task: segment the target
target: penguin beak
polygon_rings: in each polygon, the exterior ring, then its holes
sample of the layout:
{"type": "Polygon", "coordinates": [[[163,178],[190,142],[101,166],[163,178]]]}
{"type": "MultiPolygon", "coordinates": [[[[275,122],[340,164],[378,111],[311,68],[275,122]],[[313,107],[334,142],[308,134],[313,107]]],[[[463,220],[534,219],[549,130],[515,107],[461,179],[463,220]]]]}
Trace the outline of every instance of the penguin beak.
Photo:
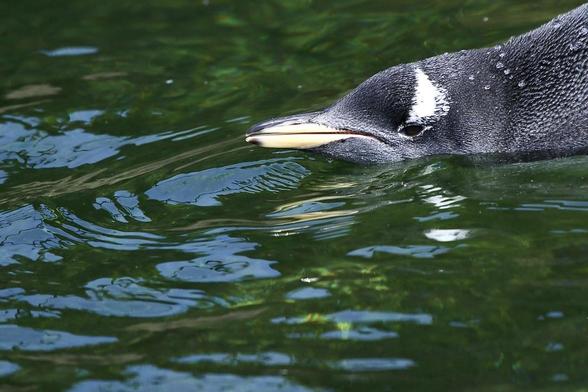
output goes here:
{"type": "Polygon", "coordinates": [[[246,138],[246,142],[258,145],[267,148],[311,149],[334,142],[352,138],[370,138],[369,136],[360,134],[350,131],[337,129],[321,124],[306,121],[298,122],[288,118],[283,120],[271,120],[265,123],[261,123],[254,126],[247,132],[246,138]]]}

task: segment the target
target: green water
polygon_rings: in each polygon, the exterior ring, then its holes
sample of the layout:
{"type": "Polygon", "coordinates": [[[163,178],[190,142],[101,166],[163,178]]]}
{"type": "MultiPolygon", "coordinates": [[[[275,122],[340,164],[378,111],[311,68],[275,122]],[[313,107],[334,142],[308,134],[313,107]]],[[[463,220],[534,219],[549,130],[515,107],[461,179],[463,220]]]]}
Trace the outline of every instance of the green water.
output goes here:
{"type": "Polygon", "coordinates": [[[0,389],[10,391],[247,390],[258,391],[355,390],[577,390],[588,386],[588,157],[506,164],[437,157],[382,167],[361,167],[296,152],[265,150],[243,143],[247,126],[272,116],[321,108],[379,69],[444,52],[489,45],[532,28],[583,1],[404,1],[343,0],[335,1],[34,1],[0,3],[0,389]]]}

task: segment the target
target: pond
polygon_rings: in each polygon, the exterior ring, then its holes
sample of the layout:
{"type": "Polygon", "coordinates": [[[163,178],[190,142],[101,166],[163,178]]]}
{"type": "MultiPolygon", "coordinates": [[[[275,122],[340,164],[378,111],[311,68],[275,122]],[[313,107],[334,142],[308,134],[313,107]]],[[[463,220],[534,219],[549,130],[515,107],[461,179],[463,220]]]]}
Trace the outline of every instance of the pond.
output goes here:
{"type": "Polygon", "coordinates": [[[258,391],[358,390],[496,390],[577,388],[588,385],[588,157],[513,163],[487,163],[456,157],[435,157],[384,166],[357,166],[294,151],[261,149],[244,142],[244,133],[251,124],[273,116],[320,109],[378,70],[440,53],[491,45],[528,30],[582,3],[577,0],[374,1],[358,0],[185,1],[181,0],[104,2],[39,0],[0,3],[0,282],[0,389],[17,391],[244,390],[258,391]]]}

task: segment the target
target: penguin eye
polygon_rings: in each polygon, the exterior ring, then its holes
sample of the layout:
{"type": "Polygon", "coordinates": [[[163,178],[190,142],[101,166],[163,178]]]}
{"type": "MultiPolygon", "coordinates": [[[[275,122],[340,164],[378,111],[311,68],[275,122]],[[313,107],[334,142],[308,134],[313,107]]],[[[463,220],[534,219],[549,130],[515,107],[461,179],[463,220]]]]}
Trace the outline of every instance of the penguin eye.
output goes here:
{"type": "Polygon", "coordinates": [[[407,125],[402,127],[398,132],[405,136],[413,138],[421,134],[426,128],[426,127],[422,125],[412,124],[411,125],[407,125]]]}

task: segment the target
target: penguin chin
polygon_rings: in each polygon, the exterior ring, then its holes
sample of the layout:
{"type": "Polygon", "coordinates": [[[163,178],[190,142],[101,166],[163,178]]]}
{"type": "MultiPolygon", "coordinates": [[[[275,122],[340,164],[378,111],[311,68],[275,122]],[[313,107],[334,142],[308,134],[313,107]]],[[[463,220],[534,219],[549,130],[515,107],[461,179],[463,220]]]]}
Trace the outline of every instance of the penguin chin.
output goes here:
{"type": "Polygon", "coordinates": [[[404,160],[409,157],[404,157],[392,146],[374,138],[356,138],[352,137],[350,138],[336,141],[314,148],[306,150],[330,158],[360,164],[380,164],[383,162],[392,162],[404,160]]]}

